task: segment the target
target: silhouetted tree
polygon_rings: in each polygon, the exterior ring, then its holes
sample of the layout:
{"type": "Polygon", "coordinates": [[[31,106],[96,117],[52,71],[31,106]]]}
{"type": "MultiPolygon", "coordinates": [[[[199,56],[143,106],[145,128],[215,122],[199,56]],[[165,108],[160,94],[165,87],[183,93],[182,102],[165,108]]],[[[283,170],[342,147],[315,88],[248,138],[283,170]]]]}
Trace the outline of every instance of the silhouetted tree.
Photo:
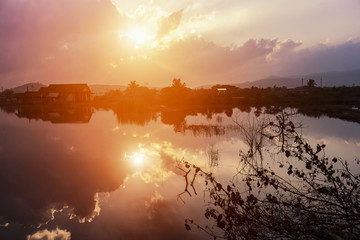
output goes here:
{"type": "Polygon", "coordinates": [[[5,97],[5,98],[10,97],[14,94],[14,91],[12,90],[7,89],[5,90],[0,94],[5,97]]]}
{"type": "MultiPolygon", "coordinates": [[[[347,161],[337,158],[329,158],[324,154],[325,145],[310,146],[297,130],[300,126],[293,122],[290,113],[282,112],[273,119],[263,119],[257,124],[253,122],[247,126],[243,126],[244,133],[255,131],[256,137],[249,134],[250,138],[262,139],[249,142],[249,152],[240,152],[241,162],[237,176],[240,182],[231,182],[225,185],[216,180],[212,173],[207,172],[189,162],[183,161],[179,167],[184,173],[186,185],[184,192],[179,195],[186,193],[197,192],[193,184],[198,177],[204,177],[210,204],[205,213],[205,218],[214,220],[214,226],[202,226],[192,220],[185,220],[186,229],[191,230],[192,226],[202,229],[215,238],[236,239],[357,239],[360,235],[360,175],[354,171],[347,161]],[[262,154],[263,150],[270,151],[281,156],[264,165],[262,154]],[[270,144],[265,148],[265,143],[270,144]],[[251,144],[255,142],[260,144],[251,144]]],[[[355,164],[359,165],[359,160],[355,159],[355,164]]]]}
{"type": "Polygon", "coordinates": [[[315,80],[311,79],[310,78],[307,82],[307,87],[312,88],[316,86],[316,84],[315,80]]]}
{"type": "Polygon", "coordinates": [[[172,82],[172,86],[170,87],[177,89],[185,88],[186,87],[186,83],[184,82],[185,83],[181,83],[181,79],[179,78],[174,78],[172,82]]]}
{"type": "Polygon", "coordinates": [[[161,100],[163,104],[168,105],[173,105],[188,104],[189,102],[189,98],[191,93],[191,89],[187,88],[185,83],[181,83],[181,79],[174,78],[172,82],[172,86],[161,89],[161,100]]]}
{"type": "Polygon", "coordinates": [[[128,89],[136,89],[141,86],[135,81],[131,81],[128,85],[128,89]]]}
{"type": "Polygon", "coordinates": [[[127,89],[125,91],[125,102],[126,100],[128,104],[130,104],[153,105],[158,103],[158,94],[156,90],[157,89],[150,89],[146,87],[142,86],[141,86],[135,81],[131,81],[128,85],[127,89]]]}

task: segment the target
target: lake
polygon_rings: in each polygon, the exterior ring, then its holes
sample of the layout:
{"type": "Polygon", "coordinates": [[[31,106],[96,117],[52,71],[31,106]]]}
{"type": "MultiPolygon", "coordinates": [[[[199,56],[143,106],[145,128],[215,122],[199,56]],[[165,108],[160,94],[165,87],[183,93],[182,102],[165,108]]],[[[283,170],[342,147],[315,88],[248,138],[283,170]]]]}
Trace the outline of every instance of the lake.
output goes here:
{"type": "MultiPolygon", "coordinates": [[[[47,109],[10,109],[0,111],[0,239],[44,239],[44,236],[57,236],[62,239],[212,239],[201,230],[186,231],[184,224],[184,219],[193,219],[201,224],[205,224],[204,213],[208,200],[203,192],[204,184],[199,180],[195,182],[198,195],[182,194],[185,184],[183,171],[178,168],[177,162],[183,159],[214,173],[217,178],[226,183],[236,174],[239,161],[239,150],[246,150],[247,146],[243,137],[236,128],[236,123],[256,119],[254,108],[249,113],[236,108],[211,111],[177,111],[173,110],[151,111],[140,109],[131,110],[98,108],[80,106],[68,108],[63,107],[47,109]]],[[[310,144],[322,143],[326,144],[326,154],[352,160],[360,156],[360,124],[325,117],[315,118],[299,115],[295,120],[303,123],[302,134],[310,144]]],[[[263,113],[256,118],[267,117],[263,113]]]]}

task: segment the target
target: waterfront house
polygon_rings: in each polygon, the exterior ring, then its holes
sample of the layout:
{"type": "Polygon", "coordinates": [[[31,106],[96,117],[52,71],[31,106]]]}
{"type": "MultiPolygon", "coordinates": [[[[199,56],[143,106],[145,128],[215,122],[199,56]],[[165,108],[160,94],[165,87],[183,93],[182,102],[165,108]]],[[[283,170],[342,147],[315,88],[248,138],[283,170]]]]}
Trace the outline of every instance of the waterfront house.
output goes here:
{"type": "Polygon", "coordinates": [[[43,102],[58,102],[62,103],[71,102],[85,102],[92,101],[93,99],[93,95],[90,89],[87,84],[51,84],[47,87],[44,87],[39,90],[40,95],[43,102]]]}

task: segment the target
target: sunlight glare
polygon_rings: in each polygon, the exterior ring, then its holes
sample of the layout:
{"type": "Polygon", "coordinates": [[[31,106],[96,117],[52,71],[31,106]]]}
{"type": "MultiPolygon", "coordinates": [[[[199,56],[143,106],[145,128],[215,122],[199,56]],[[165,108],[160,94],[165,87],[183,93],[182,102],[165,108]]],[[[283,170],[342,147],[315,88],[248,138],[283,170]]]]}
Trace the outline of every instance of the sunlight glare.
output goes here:
{"type": "Polygon", "coordinates": [[[139,153],[136,153],[132,156],[131,161],[132,159],[132,164],[136,167],[142,167],[145,163],[145,156],[143,154],[139,153]]]}
{"type": "Polygon", "coordinates": [[[136,49],[146,47],[151,48],[155,46],[156,48],[156,33],[151,30],[152,28],[148,26],[144,25],[145,26],[134,26],[129,29],[126,34],[120,34],[120,38],[122,39],[122,38],[126,37],[129,41],[136,49]]]}

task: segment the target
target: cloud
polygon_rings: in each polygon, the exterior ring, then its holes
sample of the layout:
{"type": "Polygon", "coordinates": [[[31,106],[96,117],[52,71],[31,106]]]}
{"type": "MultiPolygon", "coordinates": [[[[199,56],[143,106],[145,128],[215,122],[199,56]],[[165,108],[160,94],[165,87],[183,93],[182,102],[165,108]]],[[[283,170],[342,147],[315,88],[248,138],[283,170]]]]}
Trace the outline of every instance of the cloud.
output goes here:
{"type": "MultiPolygon", "coordinates": [[[[191,87],[206,84],[243,82],[273,75],[306,74],[314,72],[360,68],[360,42],[354,39],[336,45],[322,44],[306,47],[297,39],[249,39],[239,45],[221,46],[195,33],[190,34],[191,29],[201,16],[216,16],[209,12],[216,4],[209,3],[205,9],[189,8],[180,4],[176,10],[172,9],[169,15],[157,6],[141,7],[134,4],[136,14],[131,16],[118,11],[111,1],[85,0],[22,1],[2,0],[0,12],[0,86],[11,87],[33,81],[47,83],[64,83],[77,82],[119,84],[125,85],[131,81],[136,80],[141,84],[148,83],[152,86],[167,86],[174,77],[179,77],[191,87]],[[120,32],[133,23],[151,22],[157,23],[150,34],[155,36],[153,40],[163,48],[145,49],[137,49],[129,39],[120,39],[120,32]]],[[[215,33],[226,38],[221,31],[215,33]]],[[[144,45],[153,46],[152,42],[144,45]]],[[[218,18],[212,19],[218,23],[218,18]]],[[[228,22],[222,24],[228,26],[228,22]]]]}
{"type": "Polygon", "coordinates": [[[319,44],[312,47],[301,49],[290,54],[285,58],[281,59],[279,63],[278,67],[283,74],[296,74],[329,71],[339,70],[360,69],[360,41],[356,39],[353,39],[340,44],[334,45],[319,44]]]}
{"type": "Polygon", "coordinates": [[[52,79],[59,82],[64,81],[84,81],[91,78],[92,69],[96,68],[95,78],[106,74],[103,62],[109,63],[112,55],[116,50],[117,30],[123,22],[123,18],[109,1],[85,0],[74,1],[70,0],[38,1],[21,1],[3,0],[0,12],[0,50],[1,54],[0,61],[0,76],[7,81],[21,81],[26,82],[38,79],[48,81],[52,79]]]}
{"type": "Polygon", "coordinates": [[[71,233],[66,230],[62,230],[58,228],[57,228],[54,230],[50,231],[46,229],[42,230],[39,231],[31,235],[27,235],[26,239],[29,240],[70,240],[71,238],[71,233]]]}
{"type": "Polygon", "coordinates": [[[183,9],[180,10],[175,12],[170,15],[170,16],[162,18],[159,22],[158,25],[158,30],[157,37],[160,38],[161,38],[166,35],[171,31],[177,29],[179,25],[182,18],[183,13],[183,9]]]}
{"type": "Polygon", "coordinates": [[[165,50],[155,50],[148,54],[148,58],[144,59],[140,56],[135,56],[132,61],[117,62],[118,67],[114,70],[114,74],[121,74],[124,79],[137,79],[139,83],[147,82],[157,86],[163,86],[171,83],[171,79],[175,77],[179,77],[191,87],[205,84],[228,83],[242,82],[266,77],[270,75],[283,75],[306,74],[314,72],[352,69],[359,68],[360,52],[360,43],[352,40],[338,45],[329,45],[319,44],[315,46],[306,48],[302,47],[302,42],[290,39],[285,40],[271,39],[250,39],[243,44],[238,46],[222,47],[201,37],[189,37],[179,41],[174,42],[165,50]],[[168,79],[168,82],[164,82],[164,79],[168,79]],[[140,69],[143,71],[136,71],[140,69]]]}
{"type": "Polygon", "coordinates": [[[167,218],[170,211],[171,210],[175,212],[174,210],[176,206],[174,203],[164,199],[164,198],[159,192],[155,191],[153,196],[147,201],[145,201],[145,205],[147,209],[148,215],[149,220],[159,221],[160,219],[164,220],[167,218]]]}
{"type": "Polygon", "coordinates": [[[277,41],[277,42],[273,50],[270,54],[267,55],[267,60],[270,61],[274,61],[278,59],[285,58],[286,58],[289,53],[293,53],[295,50],[297,48],[303,44],[299,41],[294,41],[290,39],[286,39],[288,40],[281,41],[277,41]]]}

